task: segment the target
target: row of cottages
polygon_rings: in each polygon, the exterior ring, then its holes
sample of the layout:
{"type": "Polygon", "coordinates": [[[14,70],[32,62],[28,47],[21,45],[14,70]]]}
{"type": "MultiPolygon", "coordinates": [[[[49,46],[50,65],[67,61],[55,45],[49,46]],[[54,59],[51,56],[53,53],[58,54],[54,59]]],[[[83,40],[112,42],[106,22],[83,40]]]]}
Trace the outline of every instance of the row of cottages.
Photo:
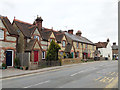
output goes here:
{"type": "Polygon", "coordinates": [[[94,56],[100,57],[104,59],[107,59],[112,60],[112,47],[110,43],[110,40],[108,38],[106,42],[101,42],[95,43],[96,45],[97,50],[96,51],[96,55],[94,56]]]}
{"type": "Polygon", "coordinates": [[[33,23],[33,24],[28,23],[14,18],[13,23],[11,24],[7,17],[0,16],[0,44],[3,44],[1,45],[0,46],[0,58],[2,62],[6,63],[7,66],[14,66],[14,62],[15,56],[20,56],[21,54],[25,54],[25,58],[21,57],[19,58],[24,59],[25,59],[24,61],[28,59],[29,59],[29,65],[28,63],[29,69],[33,69],[38,68],[40,61],[44,61],[51,41],[53,40],[59,44],[61,48],[59,51],[59,53],[62,57],[65,52],[68,59],[69,55],[72,55],[72,58],[78,58],[82,59],[93,58],[94,56],[94,52],[96,49],[96,48],[95,44],[86,38],[80,35],[83,34],[79,31],[75,34],[77,35],[73,35],[73,30],[68,30],[68,32],[60,31],[56,31],[52,29],[44,28],[42,25],[43,20],[41,17],[37,17],[33,23]]]}
{"type": "Polygon", "coordinates": [[[68,53],[68,56],[71,51],[71,53],[73,58],[87,59],[94,58],[94,53],[96,49],[96,46],[93,42],[82,36],[82,32],[79,30],[76,34],[76,35],[73,34],[73,30],[68,30],[68,32],[65,32],[66,38],[67,36],[68,43],[66,47],[65,52],[68,53]]]}
{"type": "Polygon", "coordinates": [[[59,53],[64,52],[66,44],[67,44],[67,40],[65,34],[62,32],[58,31],[58,32],[51,29],[46,28],[42,27],[42,21],[43,21],[41,17],[37,17],[37,18],[34,22],[33,24],[32,24],[25,22],[15,19],[14,19],[12,24],[15,29],[18,33],[17,41],[16,46],[16,50],[17,54],[24,53],[29,53],[30,55],[30,60],[29,67],[32,68],[37,68],[41,60],[45,60],[45,57],[47,53],[47,48],[48,50],[51,41],[53,40],[59,44],[61,48],[61,50],[59,50],[59,53]]]}
{"type": "Polygon", "coordinates": [[[15,30],[7,17],[0,16],[0,68],[2,65],[2,63],[6,63],[7,66],[13,66],[14,65],[14,61],[16,49],[16,40],[17,34],[16,30],[15,30]]]}

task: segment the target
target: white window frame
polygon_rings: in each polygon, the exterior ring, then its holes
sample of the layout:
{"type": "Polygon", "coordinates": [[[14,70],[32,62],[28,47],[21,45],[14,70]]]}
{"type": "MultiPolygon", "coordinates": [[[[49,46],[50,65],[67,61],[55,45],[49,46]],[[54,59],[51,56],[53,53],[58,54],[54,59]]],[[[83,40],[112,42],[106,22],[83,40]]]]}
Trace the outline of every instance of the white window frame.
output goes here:
{"type": "MultiPolygon", "coordinates": [[[[3,38],[0,38],[0,40],[4,40],[4,34],[4,30],[0,29],[0,31],[2,31],[3,33],[3,38]]],[[[0,33],[1,33],[2,32],[0,32],[0,33]]]]}
{"type": "Polygon", "coordinates": [[[42,51],[42,59],[45,59],[45,51],[42,51]],[[44,53],[44,58],[43,56],[44,53]]]}
{"type": "Polygon", "coordinates": [[[40,38],[38,35],[35,35],[34,38],[35,40],[37,38],[39,42],[40,38]]]}

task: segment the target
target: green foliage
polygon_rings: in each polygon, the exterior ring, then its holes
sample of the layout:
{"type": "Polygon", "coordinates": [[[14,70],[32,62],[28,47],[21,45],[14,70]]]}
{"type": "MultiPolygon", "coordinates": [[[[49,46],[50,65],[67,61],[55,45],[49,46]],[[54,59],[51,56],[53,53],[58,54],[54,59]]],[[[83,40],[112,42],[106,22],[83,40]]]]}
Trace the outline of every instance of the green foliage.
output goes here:
{"type": "Polygon", "coordinates": [[[2,67],[6,67],[6,64],[4,63],[2,63],[2,67]]]}
{"type": "Polygon", "coordinates": [[[56,43],[55,42],[53,39],[50,44],[49,49],[48,48],[46,59],[51,61],[52,60],[58,60],[58,52],[60,48],[60,46],[56,43]]]}
{"type": "Polygon", "coordinates": [[[20,62],[18,57],[16,57],[14,61],[15,65],[16,66],[20,66],[20,62]]]}
{"type": "Polygon", "coordinates": [[[68,58],[72,58],[72,54],[69,54],[68,58]]]}

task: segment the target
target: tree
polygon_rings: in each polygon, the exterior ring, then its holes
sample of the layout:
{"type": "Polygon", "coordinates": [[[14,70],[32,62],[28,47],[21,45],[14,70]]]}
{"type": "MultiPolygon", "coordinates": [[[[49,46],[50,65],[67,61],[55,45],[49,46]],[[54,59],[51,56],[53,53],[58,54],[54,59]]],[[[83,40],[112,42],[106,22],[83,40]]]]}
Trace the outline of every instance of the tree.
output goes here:
{"type": "Polygon", "coordinates": [[[53,39],[50,44],[49,48],[47,52],[47,56],[46,57],[47,61],[50,60],[50,61],[53,60],[58,60],[58,52],[60,48],[60,46],[56,43],[55,42],[53,39]]]}

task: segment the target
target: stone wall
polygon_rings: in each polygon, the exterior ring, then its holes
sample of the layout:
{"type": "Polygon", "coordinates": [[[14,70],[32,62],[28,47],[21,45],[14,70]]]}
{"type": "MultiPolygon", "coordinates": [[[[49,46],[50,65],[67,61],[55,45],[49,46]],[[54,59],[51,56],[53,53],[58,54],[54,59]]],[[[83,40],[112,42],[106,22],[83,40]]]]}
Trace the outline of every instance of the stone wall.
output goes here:
{"type": "Polygon", "coordinates": [[[65,59],[62,59],[61,61],[61,65],[73,64],[78,63],[82,63],[81,58],[69,58],[65,59]]]}

